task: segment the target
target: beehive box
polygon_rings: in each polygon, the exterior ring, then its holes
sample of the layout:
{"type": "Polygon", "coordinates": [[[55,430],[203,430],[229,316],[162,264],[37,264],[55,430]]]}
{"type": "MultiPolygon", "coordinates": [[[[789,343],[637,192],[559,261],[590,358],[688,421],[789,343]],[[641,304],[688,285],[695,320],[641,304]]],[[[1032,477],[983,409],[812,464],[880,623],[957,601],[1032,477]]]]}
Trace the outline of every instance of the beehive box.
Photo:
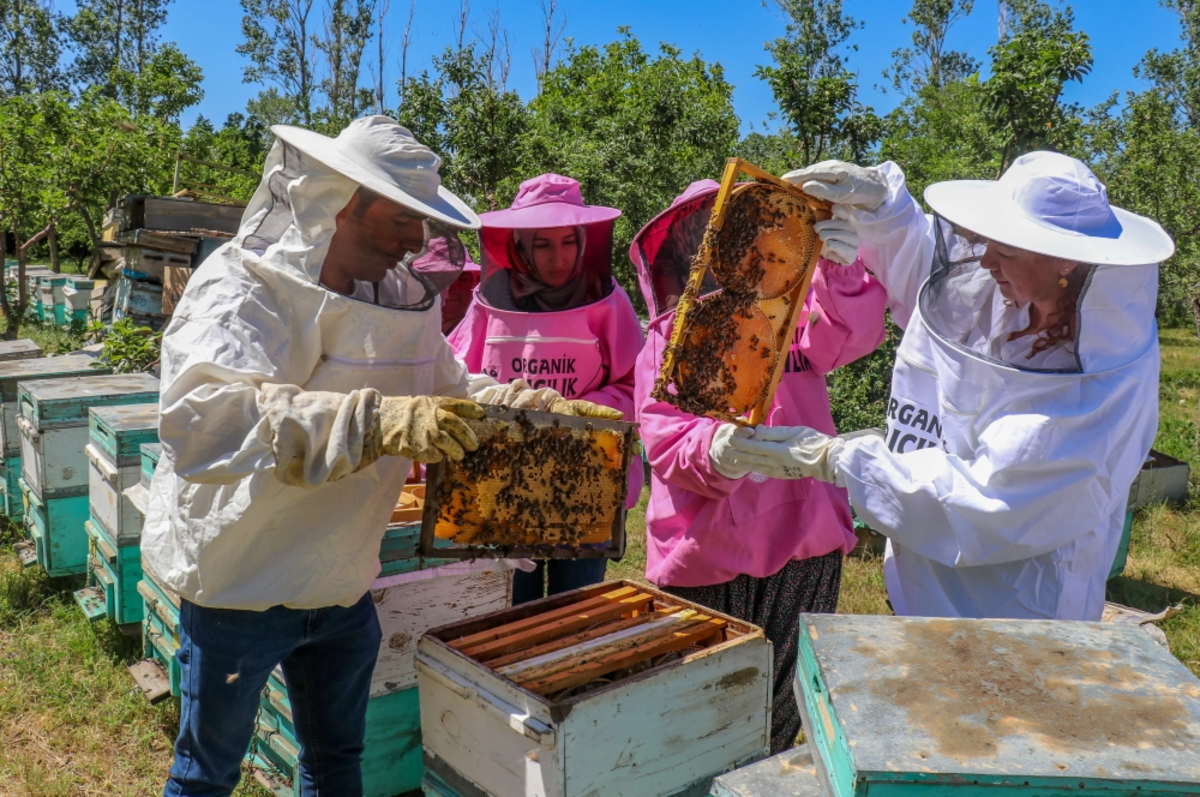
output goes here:
{"type": "Polygon", "coordinates": [[[655,797],[684,793],[704,795],[714,776],[765,755],[769,743],[772,678],[771,646],[759,628],[631,582],[610,582],[530,603],[482,618],[432,630],[419,643],[416,659],[427,767],[462,797],[525,795],[532,797],[655,797]]]}
{"type": "Polygon", "coordinates": [[[170,267],[190,268],[192,259],[191,254],[182,254],[131,246],[126,248],[126,262],[121,274],[135,281],[146,281],[161,286],[164,282],[165,270],[170,267]]]}
{"type": "Polygon", "coordinates": [[[137,625],[143,620],[143,600],[137,588],[143,577],[140,547],[136,544],[119,546],[92,517],[83,525],[89,541],[88,564],[89,587],[74,593],[75,600],[89,620],[94,622],[106,616],[130,634],[139,632],[137,625]]]}
{"type": "Polygon", "coordinates": [[[158,380],[147,374],[130,374],[70,378],[22,383],[19,388],[22,481],[42,513],[26,527],[43,535],[43,545],[47,551],[57,551],[53,567],[43,563],[52,575],[86,572],[88,540],[83,524],[88,518],[88,460],[85,450],[89,440],[88,412],[91,407],[158,402],[158,380]]]}
{"type": "Polygon", "coordinates": [[[714,780],[709,797],[828,797],[818,776],[812,753],[806,743],[794,748],[719,777],[714,780]]]}
{"type": "MultiPolygon", "coordinates": [[[[180,644],[180,597],[163,584],[161,579],[142,561],[143,579],[137,584],[137,590],[143,601],[143,615],[142,630],[143,652],[146,663],[156,665],[167,688],[165,693],[147,693],[152,701],[168,695],[180,696],[181,669],[176,657],[180,644]]],[[[135,675],[140,686],[144,682],[135,675]]]]}
{"type": "Polygon", "coordinates": [[[1145,632],[1129,625],[1050,621],[938,619],[802,614],[796,681],[804,723],[827,792],[838,797],[951,792],[1049,796],[1070,793],[1173,796],[1200,793],[1200,681],[1145,632]]]}
{"type": "Polygon", "coordinates": [[[125,492],[141,482],[141,445],[157,441],[158,407],[156,403],[90,409],[89,415],[90,441],[85,450],[89,464],[89,521],[84,525],[89,538],[89,587],[75,592],[75,598],[88,618],[94,621],[106,615],[120,626],[140,622],[143,616],[142,600],[136,588],[142,576],[139,542],[145,509],[136,505],[125,492]]]}
{"type": "MultiPolygon", "coordinates": [[[[413,658],[418,640],[429,628],[503,609],[511,603],[511,572],[483,572],[410,581],[392,586],[377,586],[388,582],[382,578],[371,591],[383,633],[367,708],[367,727],[362,765],[365,797],[393,797],[419,788],[423,772],[419,704],[413,658]]],[[[271,677],[256,721],[256,735],[248,759],[263,783],[277,795],[299,795],[298,760],[299,742],[293,725],[291,707],[282,673],[277,670],[271,677]]]]}
{"type": "Polygon", "coordinates": [[[91,408],[134,404],[157,403],[159,384],[156,378],[146,373],[79,377],[21,383],[18,388],[19,426],[21,438],[22,478],[41,499],[87,494],[88,489],[88,461],[85,451],[89,441],[89,412],[91,408]]]}
{"type": "Polygon", "coordinates": [[[68,280],[65,276],[52,275],[39,277],[39,299],[42,310],[41,319],[46,322],[61,325],[66,324],[66,299],[63,293],[63,288],[68,280]]]}
{"type": "MultiPolygon", "coordinates": [[[[0,362],[0,413],[4,421],[0,425],[0,447],[6,460],[21,457],[21,438],[17,425],[17,418],[19,414],[18,397],[18,383],[41,380],[109,374],[111,369],[91,356],[82,354],[72,354],[63,356],[6,362],[0,362]]],[[[19,463],[17,469],[19,475],[19,463]]]]}
{"type": "Polygon", "coordinates": [[[544,558],[620,557],[624,551],[625,502],[629,462],[635,446],[634,425],[501,407],[485,407],[485,418],[466,421],[480,440],[479,450],[467,453],[461,462],[444,461],[427,467],[427,490],[420,549],[421,555],[462,558],[529,557],[544,558]]]}
{"type": "Polygon", "coordinates": [[[49,575],[55,577],[83,573],[87,570],[88,540],[84,526],[89,517],[87,494],[56,498],[43,499],[21,478],[19,484],[24,504],[24,520],[26,535],[33,544],[36,561],[44,568],[49,575]]]}
{"type": "Polygon", "coordinates": [[[0,363],[33,359],[42,357],[42,349],[34,341],[27,339],[0,341],[0,363]]]}
{"type": "Polygon", "coordinates": [[[155,402],[110,407],[92,408],[89,413],[89,443],[85,450],[89,465],[89,492],[91,512],[95,521],[118,546],[137,545],[141,535],[142,515],[123,493],[142,480],[142,445],[158,443],[159,405],[155,402]]]}
{"type": "Polygon", "coordinates": [[[829,204],[808,196],[799,189],[739,159],[728,161],[704,237],[693,262],[689,280],[679,301],[674,326],[653,391],[654,397],[692,414],[739,422],[748,413],[750,425],[760,424],[771,406],[822,246],[813,224],[830,217],[829,204]],[[702,296],[709,276],[714,277],[721,289],[702,296]],[[747,183],[737,183],[743,173],[752,179],[747,183]]]}
{"type": "Polygon", "coordinates": [[[131,318],[139,324],[153,327],[160,326],[166,319],[162,306],[163,290],[161,286],[142,281],[135,280],[122,276],[117,281],[114,300],[114,320],[131,318]]]}

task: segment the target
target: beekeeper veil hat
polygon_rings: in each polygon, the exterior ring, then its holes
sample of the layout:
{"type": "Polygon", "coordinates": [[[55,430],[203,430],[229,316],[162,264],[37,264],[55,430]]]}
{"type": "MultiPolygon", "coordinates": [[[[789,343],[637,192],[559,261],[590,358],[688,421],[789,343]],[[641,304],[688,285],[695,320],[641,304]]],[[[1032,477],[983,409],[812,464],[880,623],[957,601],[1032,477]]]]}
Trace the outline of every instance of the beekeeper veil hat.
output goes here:
{"type": "Polygon", "coordinates": [[[263,180],[246,209],[236,243],[257,257],[257,266],[278,270],[309,283],[319,283],[321,267],[336,227],[336,217],[360,187],[425,217],[425,248],[403,259],[383,283],[372,286],[375,303],[402,309],[425,310],[432,306],[437,294],[456,279],[466,253],[456,234],[459,229],[479,227],[479,219],[469,207],[441,185],[439,156],[414,138],[411,132],[386,116],[369,116],[354,121],[335,138],[290,126],[273,126],[276,141],[266,161],[263,180]],[[436,268],[424,269],[421,257],[433,242],[452,256],[436,260],[436,268]]]}

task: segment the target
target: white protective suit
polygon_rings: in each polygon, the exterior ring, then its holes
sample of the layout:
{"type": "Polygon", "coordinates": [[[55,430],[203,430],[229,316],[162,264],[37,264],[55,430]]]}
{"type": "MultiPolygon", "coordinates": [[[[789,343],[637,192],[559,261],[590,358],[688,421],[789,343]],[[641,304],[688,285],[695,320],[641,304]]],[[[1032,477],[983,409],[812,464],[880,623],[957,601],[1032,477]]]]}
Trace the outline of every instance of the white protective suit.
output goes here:
{"type": "Polygon", "coordinates": [[[1093,266],[1079,304],[1077,348],[1058,348],[1028,360],[1030,336],[1009,344],[1006,332],[1028,325],[1027,310],[1005,305],[994,280],[982,268],[944,281],[939,297],[930,278],[939,226],[909,196],[902,171],[889,161],[878,168],[888,181],[888,196],[877,210],[848,209],[861,240],[863,261],[887,288],[893,318],[905,331],[894,370],[885,439],[868,436],[846,440],[837,465],[858,516],[890,538],[883,569],[894,610],[901,615],[1100,620],[1105,597],[1105,582],[1121,536],[1129,488],[1151,447],[1157,429],[1159,351],[1154,317],[1158,266],[1093,266]]]}
{"type": "Polygon", "coordinates": [[[379,287],[380,305],[375,305],[371,285],[357,285],[355,294],[368,302],[337,294],[317,284],[336,218],[359,186],[296,149],[277,140],[267,160],[264,180],[246,210],[238,236],[207,259],[193,277],[163,339],[160,436],[164,449],[152,486],[142,543],[143,559],[164,584],[191,602],[209,607],[263,610],[276,604],[299,609],[355,604],[377,576],[380,541],[412,461],[387,456],[359,470],[370,387],[387,396],[436,395],[468,397],[470,379],[441,334],[438,302],[422,312],[389,308],[423,290],[402,267],[393,270],[379,287]],[[291,432],[310,436],[300,447],[311,454],[304,466],[306,486],[288,486],[276,478],[268,402],[281,384],[345,395],[300,409],[304,422],[291,424],[291,432]]]}

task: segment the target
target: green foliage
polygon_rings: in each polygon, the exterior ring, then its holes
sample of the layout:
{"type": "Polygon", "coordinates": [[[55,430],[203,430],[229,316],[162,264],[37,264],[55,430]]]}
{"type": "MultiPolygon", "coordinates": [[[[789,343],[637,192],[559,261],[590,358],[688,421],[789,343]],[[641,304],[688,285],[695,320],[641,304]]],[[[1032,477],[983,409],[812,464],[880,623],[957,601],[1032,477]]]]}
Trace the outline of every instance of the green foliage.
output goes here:
{"type": "Polygon", "coordinates": [[[65,88],[65,78],[59,65],[63,44],[58,22],[51,4],[43,0],[0,0],[0,98],[31,93],[65,88]]]}
{"type": "Polygon", "coordinates": [[[684,57],[677,48],[661,44],[657,55],[648,54],[628,29],[620,29],[621,38],[601,48],[568,46],[562,60],[543,76],[541,92],[530,104],[532,115],[524,177],[550,171],[579,179],[586,202],[620,208],[623,212],[614,232],[614,273],[640,310],[644,304],[627,253],[632,236],[690,183],[701,178],[718,178],[737,141],[738,120],[732,106],[732,88],[718,64],[708,64],[698,56],[684,57]]]}
{"type": "Polygon", "coordinates": [[[830,405],[836,429],[840,432],[848,432],[874,427],[883,427],[886,422],[886,410],[896,352],[902,333],[888,316],[886,323],[887,333],[883,344],[873,353],[833,372],[828,378],[830,405]]]}
{"type": "Polygon", "coordinates": [[[405,100],[399,110],[399,121],[409,127],[419,139],[441,155],[443,183],[479,210],[493,210],[511,201],[520,182],[531,113],[515,91],[507,90],[498,75],[497,52],[493,46],[481,48],[473,41],[460,49],[448,48],[434,60],[434,72],[407,79],[399,88],[405,100]]]}
{"type": "Polygon", "coordinates": [[[1079,108],[1061,106],[1060,99],[1066,81],[1080,81],[1090,71],[1092,63],[1091,47],[1087,35],[1081,32],[1062,32],[1058,37],[1046,37],[1042,31],[1025,31],[1017,34],[992,48],[992,75],[985,84],[984,118],[999,136],[1002,147],[998,172],[1002,172],[1020,154],[1038,149],[1067,149],[1078,134],[1079,108]]]}
{"type": "Polygon", "coordinates": [[[915,26],[911,37],[913,47],[899,49],[893,52],[893,66],[883,73],[896,90],[907,95],[928,86],[937,89],[977,72],[979,63],[965,52],[946,49],[946,37],[954,23],[968,16],[973,10],[974,0],[914,0],[911,10],[903,22],[915,26]]]}
{"type": "Polygon", "coordinates": [[[807,164],[830,158],[861,160],[881,134],[881,121],[870,108],[858,102],[856,77],[846,66],[843,49],[848,38],[861,25],[843,12],[841,0],[775,0],[788,19],[785,35],[767,44],[775,65],[758,67],[755,74],[768,82],[792,137],[792,148],[798,163],[807,164]]]}
{"type": "Polygon", "coordinates": [[[235,113],[229,115],[223,127],[217,131],[205,117],[199,117],[182,139],[181,152],[189,158],[218,164],[238,171],[213,168],[204,163],[188,160],[181,162],[181,182],[185,185],[201,184],[215,187],[224,194],[234,199],[248,201],[253,194],[260,180],[264,161],[271,141],[269,129],[261,119],[235,113]]]}
{"type": "Polygon", "coordinates": [[[75,16],[64,23],[76,54],[70,71],[76,84],[85,90],[92,89],[109,98],[118,100],[133,116],[151,114],[157,119],[176,121],[185,109],[199,102],[204,95],[200,87],[203,76],[200,68],[173,43],[159,46],[157,33],[166,20],[170,0],[140,0],[136,4],[123,0],[79,0],[75,16]]]}
{"type": "Polygon", "coordinates": [[[139,327],[130,319],[126,318],[114,323],[105,338],[100,360],[112,367],[114,374],[145,372],[160,359],[162,334],[147,327],[139,327]]]}
{"type": "Polygon", "coordinates": [[[327,0],[319,6],[312,0],[240,0],[244,14],[242,22],[243,40],[235,49],[250,62],[243,69],[244,82],[270,84],[249,107],[255,113],[264,112],[269,124],[294,123],[334,135],[375,103],[372,92],[359,86],[364,50],[373,36],[371,26],[377,0],[327,0]]]}

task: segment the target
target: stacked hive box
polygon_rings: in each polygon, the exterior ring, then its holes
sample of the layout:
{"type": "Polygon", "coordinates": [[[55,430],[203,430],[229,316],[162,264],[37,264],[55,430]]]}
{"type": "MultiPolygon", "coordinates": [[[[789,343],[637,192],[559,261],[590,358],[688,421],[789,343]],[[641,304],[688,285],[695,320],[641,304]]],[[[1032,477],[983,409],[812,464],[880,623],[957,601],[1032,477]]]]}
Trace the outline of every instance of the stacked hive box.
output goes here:
{"type": "MultiPolygon", "coordinates": [[[[0,447],[3,451],[3,457],[0,461],[0,511],[14,521],[19,521],[22,516],[19,488],[17,484],[19,477],[19,445],[14,441],[14,451],[10,453],[8,447],[4,445],[3,429],[0,427],[0,447]],[[9,468],[10,464],[17,464],[15,473],[9,468]],[[13,495],[13,506],[9,506],[9,495],[13,495]]],[[[0,367],[7,363],[41,358],[41,348],[29,340],[22,340],[0,342],[0,367]]],[[[8,426],[9,422],[7,416],[0,422],[0,426],[8,426]]],[[[10,427],[15,434],[15,416],[10,427]]],[[[3,404],[0,400],[0,412],[3,412],[3,404]]]]}
{"type": "MultiPolygon", "coordinates": [[[[180,669],[175,657],[179,647],[180,598],[142,561],[142,578],[135,587],[142,602],[142,632],[144,661],[131,668],[136,680],[152,701],[180,694],[180,669]],[[161,688],[156,691],[153,684],[161,684],[161,688]]],[[[147,510],[150,484],[161,455],[162,444],[155,443],[140,445],[140,461],[138,482],[124,491],[124,495],[143,521],[147,510]]]]}
{"type": "Polygon", "coordinates": [[[34,541],[38,562],[53,576],[83,573],[87,568],[88,540],[85,525],[89,515],[87,446],[89,438],[88,413],[90,408],[158,402],[158,380],[144,373],[55,379],[21,383],[18,388],[19,415],[17,421],[21,434],[21,487],[26,506],[26,527],[34,541]]]}
{"type": "MultiPolygon", "coordinates": [[[[430,628],[508,607],[511,600],[511,574],[506,572],[474,572],[403,581],[411,573],[448,564],[447,560],[420,558],[416,552],[420,531],[420,503],[412,502],[407,510],[403,496],[381,544],[381,573],[371,590],[383,635],[372,681],[362,768],[365,797],[391,797],[419,789],[423,772],[419,706],[413,657],[420,636],[430,628]]],[[[255,738],[248,759],[262,783],[279,796],[299,795],[298,759],[299,745],[292,722],[291,706],[282,672],[276,669],[260,707],[255,738]]],[[[423,495],[424,485],[409,485],[405,489],[409,495],[423,495]]]]}
{"type": "Polygon", "coordinates": [[[137,588],[142,576],[140,545],[143,515],[124,492],[141,481],[141,445],[156,443],[158,438],[158,403],[148,403],[90,409],[90,441],[86,449],[89,466],[89,501],[90,517],[85,526],[89,539],[89,587],[74,594],[87,616],[93,621],[107,616],[120,626],[140,623],[143,616],[143,604],[137,588]]]}
{"type": "Polygon", "coordinates": [[[769,741],[772,683],[771,647],[760,629],[637,583],[614,582],[563,594],[484,617],[431,631],[419,642],[416,664],[420,692],[427,793],[452,797],[502,797],[519,794],[547,797],[649,797],[706,795],[714,776],[764,756],[769,741]]]}
{"type": "MultiPolygon", "coordinates": [[[[17,423],[19,412],[17,397],[19,383],[27,383],[39,380],[83,376],[108,373],[109,369],[88,355],[68,355],[60,357],[24,359],[14,362],[0,362],[0,448],[3,452],[3,480],[0,485],[3,492],[4,512],[14,523],[24,519],[23,499],[19,484],[21,473],[21,438],[17,423]]],[[[30,547],[23,558],[29,564],[36,560],[32,555],[33,551],[30,547]]]]}
{"type": "Polygon", "coordinates": [[[180,198],[129,195],[123,198],[115,209],[109,222],[113,237],[125,246],[119,275],[111,289],[112,317],[114,321],[129,318],[140,326],[161,329],[173,311],[174,305],[191,271],[208,255],[237,232],[243,210],[242,206],[197,201],[180,198]]]}

